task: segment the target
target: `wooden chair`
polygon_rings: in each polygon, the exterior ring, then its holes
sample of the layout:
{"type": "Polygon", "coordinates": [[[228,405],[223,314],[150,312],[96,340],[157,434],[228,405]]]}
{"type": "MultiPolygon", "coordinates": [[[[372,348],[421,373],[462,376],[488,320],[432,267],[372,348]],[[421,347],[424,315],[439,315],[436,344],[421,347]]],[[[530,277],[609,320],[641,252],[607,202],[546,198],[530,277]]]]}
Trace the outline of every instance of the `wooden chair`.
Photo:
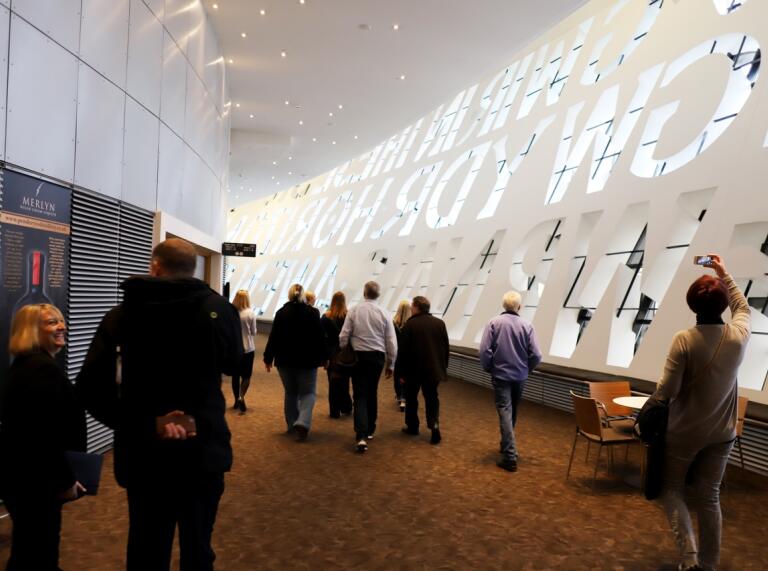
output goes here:
{"type": "Polygon", "coordinates": [[[613,399],[617,397],[631,396],[631,389],[629,381],[617,381],[613,382],[588,382],[590,397],[597,401],[601,412],[603,423],[624,432],[631,432],[634,422],[633,410],[629,408],[614,403],[613,399]]]}
{"type": "MultiPolygon", "coordinates": [[[[595,443],[599,445],[593,478],[593,488],[595,484],[602,447],[606,446],[611,447],[618,445],[627,445],[627,452],[630,444],[637,442],[633,436],[619,431],[611,426],[606,426],[602,421],[597,401],[593,398],[582,397],[571,391],[577,426],[567,471],[566,480],[569,476],[579,435],[586,439],[588,444],[595,443]]],[[[610,456],[612,464],[612,448],[608,448],[611,452],[610,456]]]]}
{"type": "Polygon", "coordinates": [[[736,433],[736,444],[738,448],[740,459],[741,468],[744,469],[745,467],[741,441],[743,432],[747,406],[749,401],[747,397],[739,396],[738,399],[736,433]]]}

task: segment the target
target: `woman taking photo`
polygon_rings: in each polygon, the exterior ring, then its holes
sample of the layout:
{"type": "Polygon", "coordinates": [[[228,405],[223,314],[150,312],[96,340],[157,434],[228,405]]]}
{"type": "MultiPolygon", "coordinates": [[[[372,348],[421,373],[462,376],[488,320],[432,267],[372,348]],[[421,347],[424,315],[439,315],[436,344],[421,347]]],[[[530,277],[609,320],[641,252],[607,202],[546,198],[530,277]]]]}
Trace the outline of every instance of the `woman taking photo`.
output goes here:
{"type": "Polygon", "coordinates": [[[321,321],[325,334],[328,349],[329,361],[327,369],[329,388],[328,394],[330,415],[331,418],[339,418],[342,413],[348,415],[352,413],[352,401],[349,391],[351,368],[337,366],[336,357],[340,350],[339,343],[339,336],[346,317],[347,310],[344,292],[336,291],[333,296],[329,310],[322,316],[321,321]]]}
{"type": "Polygon", "coordinates": [[[316,386],[317,368],[327,364],[327,350],[325,338],[319,317],[318,311],[305,303],[303,287],[294,283],[289,289],[287,302],[276,312],[264,354],[264,361],[267,372],[271,370],[273,362],[277,368],[285,390],[284,411],[288,432],[295,432],[297,440],[302,441],[306,439],[311,428],[312,414],[316,398],[316,386]]]}
{"type": "Polygon", "coordinates": [[[247,408],[244,398],[248,390],[252,374],[255,351],[255,338],[257,331],[257,318],[251,307],[249,296],[247,290],[238,290],[232,303],[239,311],[244,351],[243,357],[239,367],[232,377],[232,389],[234,397],[234,408],[239,410],[241,414],[245,413],[247,408]]]}
{"type": "MultiPolygon", "coordinates": [[[[407,300],[402,300],[399,304],[393,319],[397,342],[399,348],[401,341],[401,331],[407,321],[411,316],[411,303],[407,300]]],[[[401,368],[396,360],[393,376],[394,384],[395,398],[401,412],[405,411],[406,405],[404,385],[401,382],[400,378],[402,373],[401,368]]]]}
{"type": "Polygon", "coordinates": [[[750,335],[750,307],[718,255],[710,255],[711,261],[708,265],[718,276],[703,276],[692,283],[685,298],[689,307],[696,315],[696,326],[677,333],[673,339],[661,380],[653,397],[669,403],[669,414],[665,450],[664,479],[661,497],[681,557],[680,570],[715,569],[719,560],[722,519],[719,498],[719,490],[731,449],[736,435],[737,405],[737,372],[743,358],[750,335]],[[697,542],[684,494],[686,476],[692,484],[697,506],[699,533],[697,542]],[[725,324],[720,315],[729,305],[732,315],[731,323],[725,324]]]}
{"type": "Polygon", "coordinates": [[[0,474],[0,492],[13,522],[12,545],[7,570],[58,570],[62,502],[76,499],[85,490],[76,479],[66,457],[66,451],[84,451],[86,446],[86,428],[84,412],[76,402],[73,387],[53,358],[66,344],[64,318],[56,307],[46,304],[24,305],[12,319],[9,351],[14,358],[9,370],[0,415],[0,456],[2,463],[0,474]]]}

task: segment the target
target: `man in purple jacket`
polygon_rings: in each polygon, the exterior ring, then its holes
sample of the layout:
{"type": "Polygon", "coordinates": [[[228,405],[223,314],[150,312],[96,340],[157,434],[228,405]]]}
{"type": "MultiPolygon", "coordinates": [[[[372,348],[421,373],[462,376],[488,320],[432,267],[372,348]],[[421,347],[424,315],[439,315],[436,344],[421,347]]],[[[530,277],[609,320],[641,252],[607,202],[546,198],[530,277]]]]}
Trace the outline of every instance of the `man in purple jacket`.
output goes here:
{"type": "Polygon", "coordinates": [[[503,298],[504,312],[490,320],[484,330],[479,350],[480,362],[484,370],[491,374],[495,395],[495,402],[500,422],[502,460],[496,464],[503,469],[512,472],[517,471],[517,454],[514,431],[516,421],[518,404],[523,392],[524,384],[529,374],[541,361],[541,354],[537,345],[532,324],[518,315],[521,304],[521,295],[514,291],[508,291],[503,298]]]}

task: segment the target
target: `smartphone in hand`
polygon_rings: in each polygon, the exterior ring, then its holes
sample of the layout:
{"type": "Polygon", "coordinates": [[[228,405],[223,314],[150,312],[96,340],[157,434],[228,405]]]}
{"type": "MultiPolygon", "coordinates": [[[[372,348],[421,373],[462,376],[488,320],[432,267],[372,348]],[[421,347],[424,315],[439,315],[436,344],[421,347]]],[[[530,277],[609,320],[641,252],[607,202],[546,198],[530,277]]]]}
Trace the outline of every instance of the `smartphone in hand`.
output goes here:
{"type": "Polygon", "coordinates": [[[711,264],[712,260],[711,256],[705,255],[702,255],[698,256],[694,256],[694,265],[708,266],[711,264]]]}
{"type": "Polygon", "coordinates": [[[184,428],[188,436],[193,436],[197,433],[195,420],[193,416],[186,414],[179,415],[177,414],[169,414],[156,418],[156,431],[158,436],[161,437],[165,434],[165,426],[172,423],[179,425],[184,428]]]}

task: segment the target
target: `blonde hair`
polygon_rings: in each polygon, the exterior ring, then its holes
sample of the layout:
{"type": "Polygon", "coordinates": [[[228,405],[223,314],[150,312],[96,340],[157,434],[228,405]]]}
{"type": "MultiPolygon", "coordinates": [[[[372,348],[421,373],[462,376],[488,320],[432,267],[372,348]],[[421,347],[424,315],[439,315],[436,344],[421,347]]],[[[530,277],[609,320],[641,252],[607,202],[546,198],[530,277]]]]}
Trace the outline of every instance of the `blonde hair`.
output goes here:
{"type": "Polygon", "coordinates": [[[13,317],[11,327],[11,333],[9,343],[9,352],[15,356],[22,353],[32,351],[40,347],[39,332],[43,312],[48,312],[52,314],[63,321],[64,319],[63,315],[57,307],[49,304],[33,304],[26,305],[19,309],[13,317]]]}
{"type": "Polygon", "coordinates": [[[238,290],[232,303],[239,311],[246,309],[251,307],[248,291],[240,289],[242,290],[238,290]]]}
{"type": "Polygon", "coordinates": [[[518,312],[522,304],[522,299],[520,294],[514,290],[510,290],[503,295],[502,305],[505,310],[508,311],[518,312]]]}
{"type": "Polygon", "coordinates": [[[338,291],[333,294],[330,306],[325,315],[332,319],[345,319],[347,313],[345,293],[338,291]]]}
{"type": "Polygon", "coordinates": [[[407,300],[402,300],[399,304],[395,314],[394,321],[395,326],[399,329],[403,327],[405,323],[411,316],[411,303],[407,300]]]}
{"type": "Polygon", "coordinates": [[[305,291],[305,301],[307,305],[314,306],[315,302],[316,302],[317,298],[316,294],[312,291],[309,290],[305,291]]]}
{"type": "Polygon", "coordinates": [[[294,284],[289,287],[288,293],[288,301],[295,302],[304,302],[304,291],[303,287],[299,284],[294,284]]]}

